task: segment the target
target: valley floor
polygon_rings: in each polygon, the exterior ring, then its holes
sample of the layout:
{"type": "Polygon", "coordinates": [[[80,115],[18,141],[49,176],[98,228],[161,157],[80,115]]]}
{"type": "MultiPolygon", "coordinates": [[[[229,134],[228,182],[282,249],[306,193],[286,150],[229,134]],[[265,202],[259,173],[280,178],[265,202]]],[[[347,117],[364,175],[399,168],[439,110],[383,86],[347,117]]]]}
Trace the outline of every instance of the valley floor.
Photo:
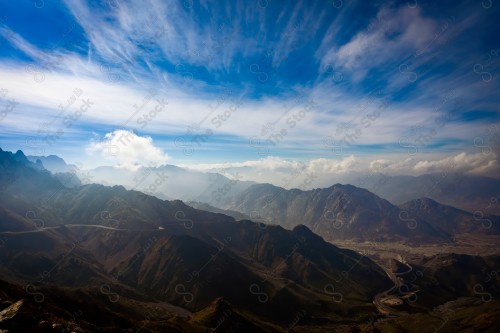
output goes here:
{"type": "Polygon", "coordinates": [[[385,242],[381,243],[371,242],[365,242],[345,241],[337,240],[330,243],[343,248],[351,249],[361,253],[365,253],[369,257],[382,260],[387,259],[396,259],[400,261],[401,257],[407,259],[449,253],[486,256],[491,255],[500,255],[500,235],[481,235],[465,234],[456,237],[455,242],[446,244],[416,245],[409,245],[398,243],[385,242]]]}

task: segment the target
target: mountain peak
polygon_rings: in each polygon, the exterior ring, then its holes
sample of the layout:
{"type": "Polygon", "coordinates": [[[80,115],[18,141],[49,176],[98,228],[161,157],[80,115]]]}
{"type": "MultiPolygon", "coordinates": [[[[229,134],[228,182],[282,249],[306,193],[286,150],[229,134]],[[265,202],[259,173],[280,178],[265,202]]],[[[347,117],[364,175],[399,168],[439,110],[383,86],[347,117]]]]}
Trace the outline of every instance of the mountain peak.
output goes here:
{"type": "Polygon", "coordinates": [[[51,171],[52,173],[63,172],[71,172],[73,165],[68,165],[64,159],[56,155],[40,156],[33,155],[29,155],[25,157],[30,161],[34,163],[38,160],[42,162],[45,169],[51,171]]]}
{"type": "Polygon", "coordinates": [[[35,165],[37,169],[41,170],[45,170],[45,168],[41,160],[39,159],[38,158],[35,162],[35,165]]]}
{"type": "Polygon", "coordinates": [[[212,303],[217,309],[221,309],[219,308],[223,307],[230,305],[225,301],[224,297],[217,297],[212,303]]]}
{"type": "Polygon", "coordinates": [[[407,209],[411,208],[415,208],[420,209],[425,207],[430,208],[434,208],[442,206],[445,206],[440,203],[434,200],[427,197],[419,197],[419,198],[411,200],[407,202],[406,202],[400,206],[407,209]]]}
{"type": "Polygon", "coordinates": [[[265,189],[281,189],[281,187],[273,185],[274,184],[266,183],[263,183],[259,184],[255,184],[250,187],[265,189]]]}
{"type": "Polygon", "coordinates": [[[295,235],[300,236],[306,237],[313,236],[317,236],[306,226],[302,224],[298,224],[300,225],[295,226],[292,230],[295,235]]]}
{"type": "Polygon", "coordinates": [[[113,188],[113,189],[118,191],[120,192],[124,192],[128,190],[123,186],[121,185],[115,185],[111,187],[113,188]]]}
{"type": "Polygon", "coordinates": [[[26,156],[25,155],[22,150],[18,150],[13,156],[16,161],[18,162],[27,163],[29,162],[26,156]]]}
{"type": "Polygon", "coordinates": [[[434,200],[427,197],[421,197],[415,200],[419,201],[425,203],[425,204],[434,206],[441,205],[440,203],[434,200]]]}

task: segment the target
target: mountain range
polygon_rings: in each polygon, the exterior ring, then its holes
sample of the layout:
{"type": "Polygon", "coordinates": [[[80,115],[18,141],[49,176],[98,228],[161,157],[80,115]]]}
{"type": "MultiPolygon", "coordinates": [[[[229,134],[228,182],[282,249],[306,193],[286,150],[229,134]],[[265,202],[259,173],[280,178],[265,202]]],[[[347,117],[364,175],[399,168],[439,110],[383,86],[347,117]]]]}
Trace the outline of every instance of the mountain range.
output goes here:
{"type": "MultiPolygon", "coordinates": [[[[202,203],[191,202],[192,207],[179,200],[166,200],[121,186],[105,186],[100,184],[66,185],[38,159],[32,162],[20,151],[14,154],[0,150],[0,330],[11,332],[208,332],[314,332],[334,329],[340,332],[418,332],[405,326],[409,321],[432,330],[443,327],[449,330],[458,325],[467,325],[473,330],[492,332],[491,326],[500,316],[497,298],[500,294],[499,278],[495,273],[499,263],[499,256],[439,255],[390,264],[397,269],[392,271],[371,259],[368,254],[340,248],[325,240],[338,238],[380,241],[402,241],[443,243],[453,241],[453,235],[465,233],[483,234],[485,230],[470,221],[473,214],[423,198],[398,207],[364,189],[338,184],[328,188],[308,191],[286,190],[267,184],[255,184],[235,195],[227,205],[235,210],[225,210],[202,203]],[[272,220],[279,223],[254,222],[246,216],[272,220]],[[415,219],[417,226],[408,223],[407,218],[415,219]],[[243,217],[235,219],[225,213],[243,217]],[[465,303],[469,311],[462,311],[465,303]]],[[[496,230],[496,223],[492,218],[488,233],[496,230]]]]}
{"type": "Polygon", "coordinates": [[[64,187],[50,172],[38,169],[19,152],[15,154],[0,151],[1,195],[9,200],[2,201],[0,208],[2,216],[1,230],[5,245],[1,252],[2,274],[6,280],[24,281],[24,289],[35,302],[45,297],[45,291],[55,286],[66,286],[72,293],[83,288],[93,296],[98,289],[112,302],[126,296],[126,303],[159,301],[180,306],[191,314],[198,311],[213,312],[214,304],[230,304],[239,321],[256,324],[254,320],[244,318],[256,316],[263,322],[262,331],[273,331],[273,325],[285,325],[292,320],[296,309],[306,308],[311,321],[338,321],[338,313],[353,313],[366,317],[372,309],[371,300],[378,291],[392,284],[381,268],[368,258],[353,251],[340,249],[322,239],[304,226],[298,226],[291,230],[244,220],[238,222],[229,216],[197,210],[179,201],[166,201],[118,186],[87,185],[71,188],[64,187]],[[325,286],[340,278],[342,282],[334,289],[348,301],[341,304],[333,302],[325,286]],[[229,271],[231,284],[226,282],[229,271]],[[346,278],[342,272],[350,272],[346,278]]]}
{"type": "Polygon", "coordinates": [[[479,211],[485,214],[490,214],[500,215],[500,181],[499,179],[476,175],[453,172],[445,172],[441,173],[424,174],[419,176],[377,175],[361,176],[354,179],[351,183],[356,186],[365,188],[396,205],[400,205],[415,199],[425,197],[432,199],[438,202],[472,212],[479,211]]]}
{"type": "Polygon", "coordinates": [[[119,167],[107,166],[102,166],[92,169],[86,170],[67,163],[61,158],[55,155],[45,156],[27,156],[28,160],[35,163],[38,159],[43,167],[55,174],[71,174],[79,177],[82,183],[96,183],[109,186],[118,185],[152,195],[162,199],[193,201],[216,204],[255,183],[241,180],[237,173],[226,173],[222,170],[218,173],[206,173],[187,169],[171,165],[159,165],[141,166],[134,170],[119,167]]]}
{"type": "Polygon", "coordinates": [[[346,239],[361,241],[399,241],[419,243],[451,242],[457,235],[466,233],[485,234],[498,234],[500,217],[493,215],[497,205],[488,202],[484,195],[494,198],[498,194],[497,180],[477,176],[457,174],[430,174],[417,177],[405,176],[373,176],[356,178],[360,186],[372,189],[373,193],[354,186],[337,184],[329,188],[306,191],[295,189],[288,190],[268,184],[256,184],[252,182],[239,180],[237,174],[206,173],[180,168],[172,165],[145,167],[135,170],[113,167],[99,167],[85,172],[65,162],[62,158],[52,155],[47,157],[39,156],[28,156],[29,160],[50,171],[67,187],[73,187],[81,184],[76,174],[86,182],[95,182],[106,185],[119,185],[164,199],[183,199],[195,208],[229,215],[238,220],[245,219],[280,225],[290,229],[299,224],[307,225],[327,240],[346,239]],[[437,197],[449,202],[457,203],[457,207],[472,208],[471,212],[455,208],[432,199],[437,197]],[[432,212],[425,209],[433,206],[432,212]],[[382,193],[382,198],[375,195],[382,193]]]}
{"type": "MultiPolygon", "coordinates": [[[[67,164],[60,156],[52,155],[48,156],[26,156],[34,164],[38,159],[44,168],[55,174],[62,173],[77,175],[83,183],[99,183],[105,185],[122,185],[129,189],[135,189],[165,199],[176,199],[203,203],[220,208],[235,195],[241,193],[256,182],[242,180],[239,168],[223,168],[210,172],[202,172],[179,167],[172,165],[152,165],[148,167],[139,167],[135,170],[108,166],[85,170],[71,164],[67,164]]],[[[366,189],[380,197],[398,206],[419,198],[428,198],[440,203],[467,211],[485,215],[500,215],[500,179],[476,175],[453,172],[433,173],[414,176],[387,175],[380,173],[363,174],[354,172],[346,175],[345,179],[349,184],[366,189]]],[[[76,184],[74,179],[68,184],[76,184]]]]}
{"type": "Polygon", "coordinates": [[[274,223],[289,228],[302,223],[327,240],[386,241],[398,241],[416,243],[437,243],[453,241],[455,236],[466,233],[485,234],[499,234],[500,218],[497,216],[487,216],[471,213],[441,204],[428,198],[420,198],[412,200],[398,207],[372,193],[367,190],[350,185],[337,184],[328,188],[305,191],[297,189],[288,190],[268,184],[255,184],[226,201],[220,208],[237,211],[252,217],[258,217],[269,223],[274,223]]]}

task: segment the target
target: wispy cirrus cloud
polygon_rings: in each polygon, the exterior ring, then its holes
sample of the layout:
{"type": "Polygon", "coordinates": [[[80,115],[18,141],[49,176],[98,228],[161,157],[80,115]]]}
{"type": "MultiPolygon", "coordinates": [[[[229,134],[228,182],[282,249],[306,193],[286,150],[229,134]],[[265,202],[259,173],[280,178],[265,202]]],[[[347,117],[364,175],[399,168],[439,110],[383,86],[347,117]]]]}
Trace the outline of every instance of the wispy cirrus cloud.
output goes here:
{"type": "Polygon", "coordinates": [[[68,113],[61,113],[60,104],[68,100],[76,87],[95,103],[65,133],[54,145],[44,147],[55,154],[70,140],[83,150],[95,133],[102,137],[117,130],[134,131],[140,136],[153,138],[157,147],[168,152],[173,161],[193,165],[228,159],[242,163],[269,156],[266,165],[286,168],[283,161],[309,160],[318,171],[335,173],[347,169],[368,168],[369,161],[388,159],[408,172],[415,172],[414,166],[404,169],[408,149],[418,149],[416,160],[428,161],[419,168],[430,167],[432,161],[463,153],[471,155],[477,148],[471,143],[487,124],[499,120],[498,99],[494,93],[499,81],[494,79],[499,63],[492,54],[491,32],[484,31],[485,38],[471,38],[489,24],[494,13],[468,3],[446,5],[440,13],[424,2],[416,7],[396,2],[381,6],[360,2],[352,2],[337,6],[319,1],[248,3],[241,1],[225,1],[216,5],[203,1],[166,3],[157,0],[104,2],[66,1],[59,11],[64,28],[54,41],[48,41],[27,29],[19,29],[12,20],[0,27],[0,34],[10,47],[0,51],[0,83],[21,106],[2,121],[3,140],[13,145],[37,133],[39,125],[50,122],[60,125],[68,113]],[[341,145],[343,150],[339,155],[332,145],[341,145]],[[311,100],[315,107],[304,111],[311,100]],[[160,102],[166,106],[154,112],[160,102]],[[29,121],[36,112],[37,122],[29,121]],[[462,41],[469,39],[473,48],[462,41]]]}
{"type": "Polygon", "coordinates": [[[371,68],[389,63],[398,64],[402,55],[411,55],[415,50],[423,47],[434,34],[437,23],[432,19],[424,17],[421,13],[419,7],[413,8],[404,6],[397,9],[391,8],[383,8],[377,13],[376,18],[372,20],[366,29],[358,33],[347,43],[338,47],[331,48],[322,58],[323,65],[334,63],[344,69],[355,72],[354,79],[359,80],[363,79],[371,68]]]}

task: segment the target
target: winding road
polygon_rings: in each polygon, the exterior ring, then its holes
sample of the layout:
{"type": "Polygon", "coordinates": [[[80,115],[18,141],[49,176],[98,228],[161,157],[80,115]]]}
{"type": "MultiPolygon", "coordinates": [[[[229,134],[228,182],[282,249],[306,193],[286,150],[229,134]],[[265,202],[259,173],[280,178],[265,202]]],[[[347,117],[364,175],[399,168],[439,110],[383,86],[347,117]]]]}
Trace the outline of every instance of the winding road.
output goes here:
{"type": "Polygon", "coordinates": [[[390,299],[399,298],[395,296],[391,296],[390,293],[397,289],[399,290],[403,283],[402,279],[397,276],[407,274],[412,271],[412,267],[408,264],[404,263],[408,268],[408,271],[400,273],[394,273],[389,269],[384,269],[389,278],[394,282],[394,286],[378,294],[374,297],[373,304],[376,306],[380,313],[387,315],[396,315],[398,316],[408,314],[402,311],[396,310],[389,306],[384,304],[384,300],[390,299]]]}
{"type": "Polygon", "coordinates": [[[97,225],[77,224],[68,224],[64,225],[48,227],[38,228],[34,230],[22,231],[6,231],[0,232],[0,234],[20,234],[35,233],[44,232],[50,230],[57,230],[63,227],[91,227],[109,230],[120,231],[152,231],[161,230],[164,228],[160,227],[159,227],[155,229],[126,229],[114,228],[102,225],[97,225]]]}

